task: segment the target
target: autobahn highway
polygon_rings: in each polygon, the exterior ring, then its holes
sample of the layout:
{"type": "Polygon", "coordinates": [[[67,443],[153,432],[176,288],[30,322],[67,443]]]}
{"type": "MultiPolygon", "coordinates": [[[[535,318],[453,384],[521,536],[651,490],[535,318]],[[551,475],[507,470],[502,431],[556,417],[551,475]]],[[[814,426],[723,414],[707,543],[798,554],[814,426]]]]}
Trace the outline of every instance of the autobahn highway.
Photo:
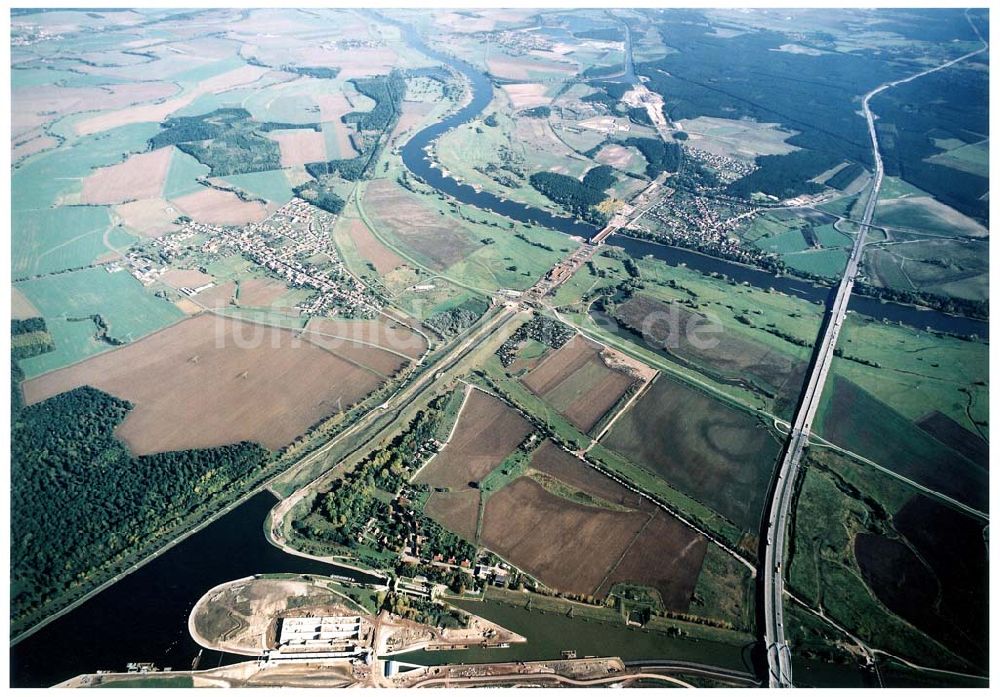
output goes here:
{"type": "Polygon", "coordinates": [[[883,91],[953,65],[989,49],[967,14],[966,18],[983,43],[983,47],[940,65],[896,81],[885,83],[866,94],[862,101],[863,113],[867,121],[875,166],[875,174],[858,233],[835,297],[826,315],[821,339],[815,350],[811,370],[793,422],[788,441],[774,485],[767,525],[763,570],[765,630],[764,637],[768,668],[769,687],[792,687],[791,651],[785,639],[783,610],[786,533],[801,459],[808,442],[815,415],[819,405],[862,256],[866,237],[873,217],[884,175],[884,169],[878,143],[875,121],[870,105],[871,99],[883,91]]]}

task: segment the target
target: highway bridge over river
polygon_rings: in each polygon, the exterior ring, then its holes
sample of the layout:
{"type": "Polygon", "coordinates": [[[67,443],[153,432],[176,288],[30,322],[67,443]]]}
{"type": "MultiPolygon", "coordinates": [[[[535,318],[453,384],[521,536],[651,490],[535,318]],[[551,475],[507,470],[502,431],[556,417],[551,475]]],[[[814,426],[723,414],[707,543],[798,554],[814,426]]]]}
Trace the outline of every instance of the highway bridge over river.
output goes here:
{"type": "Polygon", "coordinates": [[[786,535],[801,458],[808,443],[814,418],[819,405],[864,249],[865,239],[872,221],[884,175],[884,170],[870,101],[876,95],[895,86],[946,68],[988,50],[988,45],[966,13],[967,19],[982,42],[983,47],[946,63],[899,80],[883,84],[865,95],[862,104],[870,135],[875,165],[875,175],[855,242],[834,299],[825,318],[821,338],[815,349],[810,372],[794,419],[785,451],[775,480],[766,529],[762,535],[765,540],[764,566],[758,577],[763,579],[765,627],[764,638],[768,667],[769,687],[792,687],[791,651],[785,639],[783,608],[786,535]]]}

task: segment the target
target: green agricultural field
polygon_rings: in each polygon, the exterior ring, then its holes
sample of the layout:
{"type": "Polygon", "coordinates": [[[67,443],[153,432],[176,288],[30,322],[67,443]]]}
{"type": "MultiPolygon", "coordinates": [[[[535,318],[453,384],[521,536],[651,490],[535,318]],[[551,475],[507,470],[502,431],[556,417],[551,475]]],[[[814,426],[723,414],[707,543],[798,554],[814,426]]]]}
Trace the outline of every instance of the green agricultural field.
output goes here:
{"type": "Polygon", "coordinates": [[[21,361],[21,366],[28,378],[72,363],[110,348],[109,344],[95,338],[95,326],[90,316],[99,313],[108,326],[109,336],[122,341],[134,341],[182,318],[183,314],[176,306],[145,291],[139,282],[124,271],[109,274],[102,268],[93,268],[21,282],[16,286],[42,313],[56,346],[54,351],[21,361]]]}
{"type": "Polygon", "coordinates": [[[207,177],[210,170],[208,166],[204,165],[188,154],[181,151],[172,145],[173,152],[164,187],[163,196],[167,199],[173,199],[202,190],[204,187],[195,180],[200,177],[207,177]]]}
{"type": "Polygon", "coordinates": [[[944,152],[927,158],[927,162],[944,165],[960,171],[987,178],[989,174],[989,147],[988,140],[977,143],[967,144],[955,138],[948,141],[936,141],[937,146],[951,148],[944,152]]]}
{"type": "Polygon", "coordinates": [[[838,346],[845,358],[834,358],[833,372],[849,379],[910,420],[915,420],[937,409],[969,430],[977,431],[977,424],[988,435],[989,412],[988,407],[988,345],[980,341],[967,341],[873,320],[854,314],[849,314],[841,332],[838,346]],[[875,363],[881,367],[874,367],[847,358],[856,358],[875,363]]]}
{"type": "Polygon", "coordinates": [[[101,206],[67,206],[63,207],[14,211],[13,227],[16,232],[12,238],[12,274],[14,278],[24,278],[89,265],[102,255],[116,250],[103,242],[106,233],[113,227],[108,208],[101,206]]]}
{"type": "Polygon", "coordinates": [[[773,236],[765,237],[756,240],[755,244],[765,251],[786,254],[806,250],[808,246],[803,236],[803,234],[799,229],[795,229],[779,233],[773,236]]]}
{"type": "Polygon", "coordinates": [[[782,259],[788,267],[798,271],[834,278],[842,274],[848,260],[848,252],[841,248],[830,248],[819,250],[813,250],[783,255],[782,259]]]}
{"type": "Polygon", "coordinates": [[[845,378],[835,375],[824,393],[813,430],[823,438],[893,471],[902,476],[978,510],[987,510],[988,502],[987,472],[932,437],[904,416],[845,378]]]}
{"type": "Polygon", "coordinates": [[[853,237],[839,231],[831,224],[818,226],[813,228],[813,234],[823,247],[851,247],[853,244],[853,237]]]}
{"type": "Polygon", "coordinates": [[[988,242],[984,240],[952,239],[918,239],[866,249],[865,264],[880,285],[905,291],[918,290],[953,297],[977,301],[988,300],[989,278],[988,242]]]}
{"type": "Polygon", "coordinates": [[[271,170],[269,171],[227,176],[222,179],[228,183],[252,195],[257,196],[280,206],[290,201],[293,196],[292,189],[284,170],[271,170]]]}

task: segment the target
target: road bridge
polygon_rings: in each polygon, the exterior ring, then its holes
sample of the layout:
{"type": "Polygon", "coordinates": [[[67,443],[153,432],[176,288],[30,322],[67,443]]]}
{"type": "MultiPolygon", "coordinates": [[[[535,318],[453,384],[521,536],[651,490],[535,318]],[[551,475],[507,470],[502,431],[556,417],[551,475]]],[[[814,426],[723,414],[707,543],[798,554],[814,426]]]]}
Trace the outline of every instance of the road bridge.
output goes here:
{"type": "MultiPolygon", "coordinates": [[[[815,348],[811,370],[793,422],[786,448],[775,480],[765,534],[764,566],[760,575],[764,585],[765,644],[769,687],[792,687],[791,651],[785,639],[783,608],[786,535],[801,458],[808,444],[810,433],[832,362],[838,337],[846,315],[849,300],[863,255],[865,239],[872,221],[884,175],[884,168],[879,148],[874,116],[870,107],[871,99],[885,90],[948,67],[987,50],[989,45],[983,40],[983,47],[938,66],[877,87],[864,96],[862,106],[868,126],[875,166],[875,174],[857,236],[833,301],[826,315],[821,337],[815,348]]],[[[967,19],[978,36],[979,32],[966,14],[967,19]]]]}

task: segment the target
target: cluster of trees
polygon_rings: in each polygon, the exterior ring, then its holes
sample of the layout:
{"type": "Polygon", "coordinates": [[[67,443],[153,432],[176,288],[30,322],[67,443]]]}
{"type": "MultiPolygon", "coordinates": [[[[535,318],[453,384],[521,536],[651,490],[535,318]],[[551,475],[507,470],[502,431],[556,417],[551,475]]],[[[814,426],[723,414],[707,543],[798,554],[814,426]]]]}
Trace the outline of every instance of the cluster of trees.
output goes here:
{"type": "Polygon", "coordinates": [[[244,442],[219,448],[160,453],[136,458],[112,433],[131,408],[131,404],[90,387],[80,387],[26,408],[17,401],[12,418],[11,447],[11,518],[12,617],[15,621],[41,609],[47,602],[86,583],[99,570],[104,569],[170,531],[210,496],[232,489],[234,483],[257,472],[269,461],[270,453],[255,443],[244,442]]]}
{"type": "Polygon", "coordinates": [[[825,186],[808,180],[839,163],[842,159],[838,154],[826,151],[800,150],[784,155],[765,155],[757,158],[758,169],[728,185],[725,191],[731,195],[742,198],[749,198],[754,192],[761,192],[783,199],[802,194],[815,194],[824,190],[825,186]]]}
{"type": "Polygon", "coordinates": [[[379,133],[379,137],[365,139],[363,151],[357,156],[349,159],[339,159],[306,164],[305,169],[313,178],[321,182],[324,176],[336,174],[349,181],[357,181],[365,175],[371,163],[375,161],[382,141],[381,134],[390,131],[394,126],[400,114],[402,101],[405,95],[406,83],[401,73],[395,70],[388,75],[355,80],[353,82],[358,91],[376,101],[375,107],[369,112],[351,112],[342,116],[343,123],[354,123],[359,132],[368,131],[379,133]]]}
{"type": "Polygon", "coordinates": [[[570,176],[551,172],[538,172],[531,175],[529,179],[531,186],[554,202],[567,209],[579,217],[597,223],[603,222],[605,218],[593,208],[606,199],[604,191],[616,181],[611,166],[603,165],[594,168],[587,172],[582,181],[570,176]]]}
{"type": "Polygon", "coordinates": [[[313,180],[304,183],[294,188],[293,193],[297,196],[311,203],[316,206],[333,214],[340,214],[346,202],[330,188],[323,185],[318,180],[313,180]]]}
{"type": "Polygon", "coordinates": [[[504,368],[508,367],[516,360],[518,348],[522,342],[528,339],[533,339],[553,348],[558,349],[574,336],[574,330],[559,322],[543,315],[536,315],[533,319],[522,325],[501,345],[496,354],[504,368]]]}
{"type": "Polygon", "coordinates": [[[482,313],[477,313],[464,305],[441,312],[436,313],[423,320],[423,324],[440,334],[444,336],[453,336],[472,326],[478,320],[482,313]]]}
{"type": "Polygon", "coordinates": [[[291,72],[300,75],[322,79],[333,79],[337,77],[341,68],[333,67],[310,67],[286,66],[281,69],[287,72],[291,72]]]}
{"type": "Polygon", "coordinates": [[[458,609],[451,608],[441,603],[420,598],[412,597],[402,593],[393,593],[386,597],[383,608],[406,619],[441,628],[466,628],[469,623],[469,616],[458,609]]]}
{"type": "Polygon", "coordinates": [[[417,414],[408,425],[406,431],[394,438],[388,445],[373,452],[360,464],[335,483],[330,490],[317,496],[308,514],[303,519],[292,522],[294,529],[308,540],[355,549],[363,545],[358,539],[366,523],[373,518],[381,536],[389,539],[387,549],[400,550],[411,531],[426,537],[421,554],[430,557],[439,553],[445,557],[476,558],[474,547],[428,518],[400,496],[419,463],[435,450],[434,440],[441,418],[445,399],[439,398],[417,414]],[[380,491],[390,496],[380,496],[380,491]],[[384,500],[391,497],[391,504],[384,500]]]}
{"type": "Polygon", "coordinates": [[[11,341],[12,359],[16,361],[21,359],[39,355],[54,350],[54,343],[51,336],[48,332],[44,319],[40,317],[35,317],[22,320],[12,319],[11,324],[11,341]]]}
{"type": "Polygon", "coordinates": [[[623,141],[623,145],[636,147],[642,154],[647,162],[646,175],[653,179],[663,172],[676,172],[681,162],[681,147],[676,143],[666,143],[658,139],[631,137],[623,141]]]}
{"type": "MultiPolygon", "coordinates": [[[[212,177],[280,169],[280,151],[277,143],[261,135],[258,130],[273,130],[274,126],[255,122],[247,110],[240,108],[221,108],[209,113],[190,117],[171,117],[161,124],[162,131],[149,140],[150,149],[155,149],[169,145],[174,145],[210,168],[212,177]]],[[[287,128],[291,124],[275,124],[279,128],[287,128]]],[[[316,124],[307,124],[311,129],[316,124]]]]}
{"type": "Polygon", "coordinates": [[[530,118],[536,118],[547,119],[551,114],[551,108],[547,106],[539,106],[520,111],[521,115],[530,118]]]}
{"type": "Polygon", "coordinates": [[[350,112],[342,117],[343,123],[354,123],[359,131],[386,131],[394,124],[399,115],[407,84],[401,72],[393,70],[389,75],[354,80],[353,84],[360,93],[374,100],[377,105],[369,112],[350,112]]]}

